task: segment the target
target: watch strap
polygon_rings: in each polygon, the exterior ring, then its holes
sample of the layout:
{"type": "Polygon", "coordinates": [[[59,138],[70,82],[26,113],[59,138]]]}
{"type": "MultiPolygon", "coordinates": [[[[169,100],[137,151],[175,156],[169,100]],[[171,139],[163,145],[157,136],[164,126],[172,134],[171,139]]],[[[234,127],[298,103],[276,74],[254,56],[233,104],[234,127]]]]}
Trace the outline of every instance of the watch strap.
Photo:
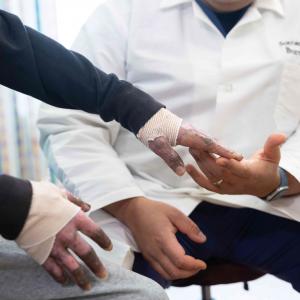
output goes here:
{"type": "Polygon", "coordinates": [[[281,197],[286,190],[288,190],[288,177],[287,173],[283,168],[279,167],[280,181],[280,183],[276,190],[272,192],[264,198],[262,199],[268,202],[270,202],[277,199],[281,197]]]}

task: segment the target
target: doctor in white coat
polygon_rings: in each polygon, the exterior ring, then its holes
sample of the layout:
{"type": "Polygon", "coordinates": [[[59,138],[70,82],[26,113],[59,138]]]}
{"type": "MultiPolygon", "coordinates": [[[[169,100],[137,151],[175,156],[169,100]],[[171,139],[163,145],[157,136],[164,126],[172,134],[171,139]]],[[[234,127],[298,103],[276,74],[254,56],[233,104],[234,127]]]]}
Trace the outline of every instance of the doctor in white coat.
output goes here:
{"type": "MultiPolygon", "coordinates": [[[[121,265],[132,251],[143,253],[138,263],[150,266],[159,276],[170,283],[174,279],[191,277],[205,267],[204,261],[217,256],[264,270],[292,283],[295,289],[300,290],[300,261],[296,254],[300,252],[300,199],[299,195],[300,165],[300,104],[300,27],[299,18],[300,2],[289,0],[238,0],[232,1],[210,0],[108,0],[96,10],[83,28],[74,45],[74,49],[90,58],[93,63],[117,74],[158,99],[176,114],[244,155],[246,159],[238,165],[212,157],[212,161],[220,167],[212,173],[198,153],[192,152],[205,175],[190,166],[189,170],[196,182],[189,176],[177,177],[154,155],[148,151],[133,137],[116,123],[107,123],[89,114],[51,108],[45,105],[41,109],[39,124],[42,145],[49,160],[51,169],[67,188],[92,205],[93,217],[111,237],[120,243],[119,261],[121,265]],[[243,175],[249,164],[254,165],[246,180],[228,182],[225,175],[232,176],[238,171],[243,175]],[[260,168],[260,190],[256,191],[253,185],[258,172],[257,164],[266,159],[269,163],[260,168]],[[240,14],[235,23],[226,32],[226,13],[240,14]],[[206,244],[204,235],[187,222],[191,219],[202,229],[208,238],[206,244]],[[268,138],[265,149],[259,156],[251,156],[263,146],[268,138]],[[286,137],[279,135],[268,136],[275,132],[283,132],[286,137]],[[224,183],[232,187],[225,190],[224,183]]],[[[193,163],[189,150],[178,148],[186,163],[193,163]]],[[[133,265],[133,260],[126,260],[128,267],[133,265]]]]}

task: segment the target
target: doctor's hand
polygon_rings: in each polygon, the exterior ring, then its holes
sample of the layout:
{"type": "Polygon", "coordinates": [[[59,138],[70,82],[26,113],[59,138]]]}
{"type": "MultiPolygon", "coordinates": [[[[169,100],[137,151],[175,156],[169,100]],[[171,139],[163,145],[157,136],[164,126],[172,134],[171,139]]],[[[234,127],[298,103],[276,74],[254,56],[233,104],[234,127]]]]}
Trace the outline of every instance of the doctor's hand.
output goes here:
{"type": "Polygon", "coordinates": [[[137,197],[110,205],[105,210],[110,213],[124,223],[131,231],[144,257],[157,272],[167,280],[172,280],[186,278],[190,277],[207,267],[204,262],[186,254],[184,249],[177,240],[175,232],[179,231],[187,235],[193,241],[200,244],[205,242],[206,238],[195,223],[177,209],[163,203],[146,199],[142,197],[137,197]]]}
{"type": "MultiPolygon", "coordinates": [[[[256,153],[248,160],[245,159],[239,162],[233,159],[219,158],[215,163],[222,168],[221,171],[220,177],[211,179],[207,174],[201,172],[192,165],[187,165],[187,171],[197,184],[211,191],[221,194],[248,194],[263,198],[270,194],[279,186],[280,182],[279,166],[280,158],[280,146],[286,141],[286,137],[282,134],[272,134],[267,140],[263,148],[256,153]]],[[[191,150],[194,156],[197,155],[196,150],[191,150]]]]}
{"type": "Polygon", "coordinates": [[[211,137],[194,128],[188,124],[184,124],[181,119],[166,109],[162,109],[147,122],[144,127],[140,129],[137,137],[156,154],[163,159],[166,163],[177,175],[182,176],[186,171],[184,163],[178,153],[173,148],[174,146],[179,145],[190,148],[192,148],[202,153],[202,158],[207,168],[210,169],[213,174],[218,175],[220,167],[214,164],[215,159],[215,155],[229,159],[241,160],[243,157],[239,154],[223,146],[211,137]]]}

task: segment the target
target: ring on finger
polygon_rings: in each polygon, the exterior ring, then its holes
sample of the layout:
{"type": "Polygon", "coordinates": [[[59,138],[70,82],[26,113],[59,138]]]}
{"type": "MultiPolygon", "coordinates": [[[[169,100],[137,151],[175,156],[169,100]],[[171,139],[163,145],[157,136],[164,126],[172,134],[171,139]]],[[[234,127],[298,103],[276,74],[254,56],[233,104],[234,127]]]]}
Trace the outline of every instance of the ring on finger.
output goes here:
{"type": "Polygon", "coordinates": [[[220,179],[220,180],[213,183],[213,185],[217,186],[218,187],[222,184],[224,180],[222,179],[220,179]]]}

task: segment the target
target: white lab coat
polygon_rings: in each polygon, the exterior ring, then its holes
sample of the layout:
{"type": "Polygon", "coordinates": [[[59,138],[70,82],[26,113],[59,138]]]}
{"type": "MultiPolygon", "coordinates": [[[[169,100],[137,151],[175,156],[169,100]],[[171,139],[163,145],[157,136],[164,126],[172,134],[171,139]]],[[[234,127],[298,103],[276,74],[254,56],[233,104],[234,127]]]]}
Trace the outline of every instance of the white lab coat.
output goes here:
{"type": "MultiPolygon", "coordinates": [[[[193,0],[109,0],[101,5],[83,28],[74,45],[75,50],[82,53],[100,68],[124,78],[165,104],[170,110],[206,133],[215,137],[224,144],[248,157],[262,147],[267,137],[274,132],[282,132],[288,135],[288,141],[282,148],[281,166],[300,180],[300,133],[298,129],[300,117],[300,26],[299,18],[300,1],[290,0],[257,0],[239,23],[225,39],[193,0]]],[[[203,200],[222,205],[238,207],[248,207],[300,221],[300,197],[284,198],[269,204],[255,197],[246,195],[231,196],[214,194],[198,187],[188,176],[178,177],[156,156],[147,149],[130,133],[114,122],[105,123],[97,116],[75,111],[56,109],[43,104],[39,122],[42,143],[52,169],[65,186],[86,201],[92,204],[93,216],[113,238],[137,250],[136,245],[128,229],[118,221],[99,209],[114,202],[137,196],[143,196],[170,204],[188,214],[203,200]]],[[[176,147],[186,162],[193,162],[186,149],[176,147]]]]}

